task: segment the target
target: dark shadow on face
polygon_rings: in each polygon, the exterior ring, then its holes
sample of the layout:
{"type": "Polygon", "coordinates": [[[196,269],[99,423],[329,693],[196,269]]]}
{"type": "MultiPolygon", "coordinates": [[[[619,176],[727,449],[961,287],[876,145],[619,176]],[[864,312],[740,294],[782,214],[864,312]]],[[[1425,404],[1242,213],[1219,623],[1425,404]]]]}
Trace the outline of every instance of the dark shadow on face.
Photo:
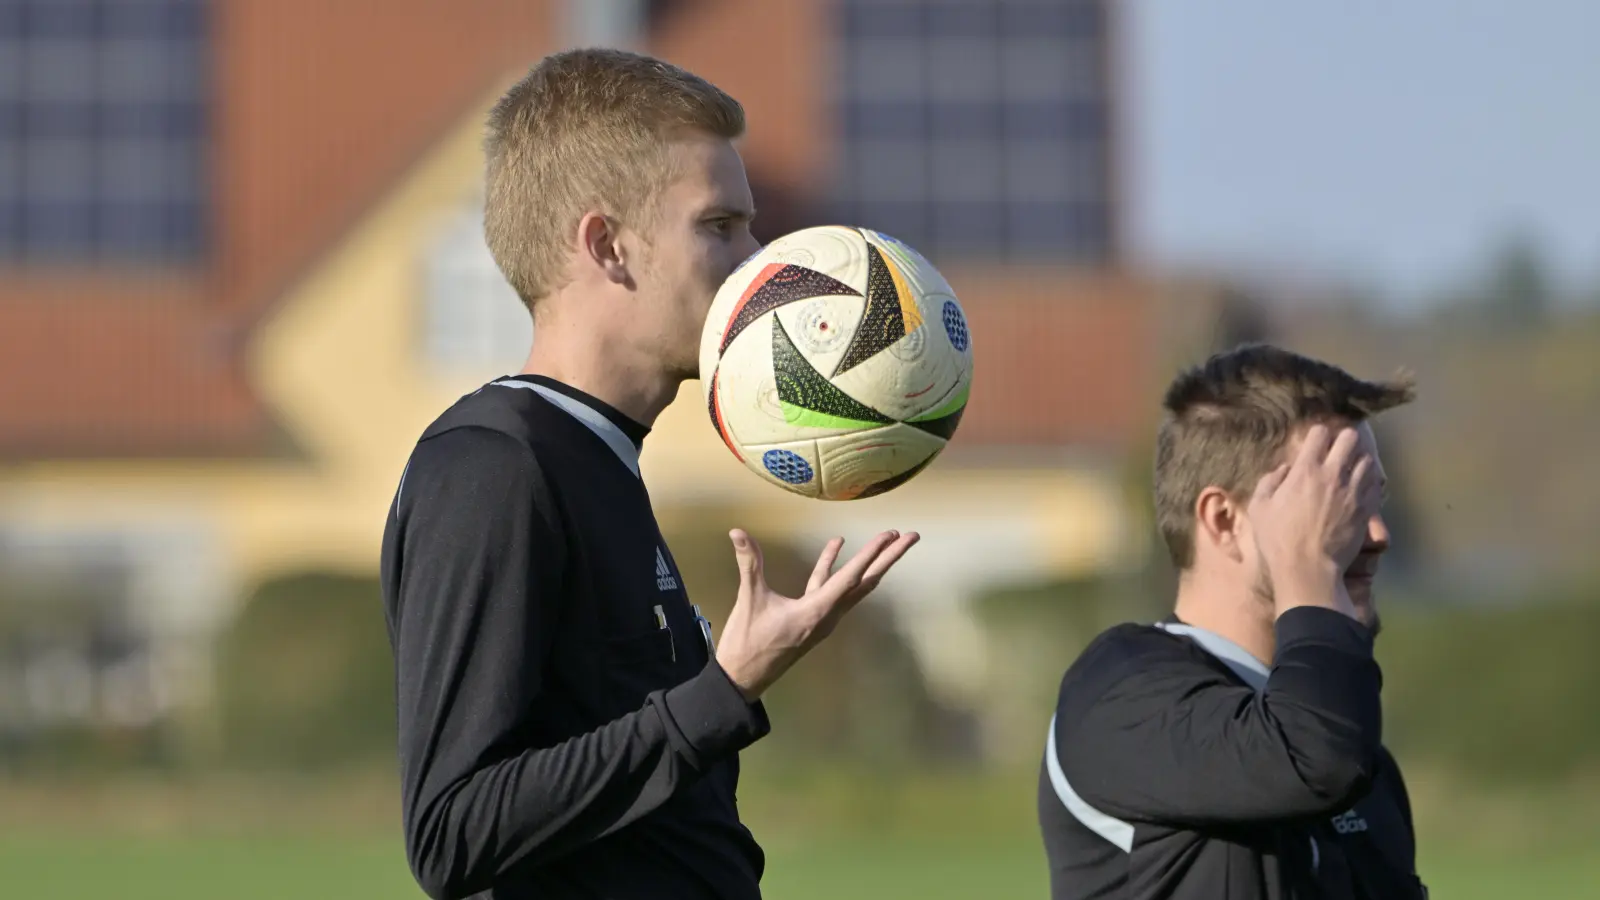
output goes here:
{"type": "Polygon", "coordinates": [[[1387,545],[1366,550],[1358,557],[1344,578],[1344,584],[1359,617],[1375,636],[1381,631],[1381,619],[1377,610],[1373,587],[1379,559],[1387,545]]]}

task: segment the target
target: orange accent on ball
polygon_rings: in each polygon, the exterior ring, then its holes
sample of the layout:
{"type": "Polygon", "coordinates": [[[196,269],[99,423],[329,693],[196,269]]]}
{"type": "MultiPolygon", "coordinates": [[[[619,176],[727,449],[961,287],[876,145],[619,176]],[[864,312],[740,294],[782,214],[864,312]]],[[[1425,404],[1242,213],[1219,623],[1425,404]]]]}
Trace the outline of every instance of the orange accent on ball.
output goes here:
{"type": "Polygon", "coordinates": [[[720,395],[718,391],[718,380],[714,374],[710,389],[712,397],[712,406],[714,422],[717,432],[734,456],[742,463],[744,462],[743,456],[739,452],[727,430],[720,411],[720,395]]]}
{"type": "Polygon", "coordinates": [[[786,263],[773,262],[766,265],[749,284],[730,314],[724,333],[731,327],[738,315],[753,296],[764,285],[778,272],[787,267],[786,263]]]}

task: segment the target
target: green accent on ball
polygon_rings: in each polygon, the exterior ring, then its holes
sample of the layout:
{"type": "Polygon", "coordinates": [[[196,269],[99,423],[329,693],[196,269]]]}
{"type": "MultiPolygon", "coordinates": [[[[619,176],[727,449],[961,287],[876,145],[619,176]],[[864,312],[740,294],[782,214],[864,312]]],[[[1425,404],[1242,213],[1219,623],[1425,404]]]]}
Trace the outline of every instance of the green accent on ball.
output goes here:
{"type": "Polygon", "coordinates": [[[817,372],[794,345],[780,319],[774,315],[772,319],[773,346],[772,351],[774,372],[780,403],[784,405],[786,420],[792,422],[787,407],[791,406],[837,420],[855,423],[889,424],[894,420],[852,398],[817,372]]]}
{"type": "Polygon", "coordinates": [[[937,408],[907,420],[912,423],[923,422],[944,418],[955,414],[965,408],[970,392],[970,383],[964,386],[949,400],[937,408]]]}
{"type": "Polygon", "coordinates": [[[861,430],[880,427],[882,423],[849,418],[811,410],[780,400],[786,423],[797,426],[835,430],[861,430]]]}

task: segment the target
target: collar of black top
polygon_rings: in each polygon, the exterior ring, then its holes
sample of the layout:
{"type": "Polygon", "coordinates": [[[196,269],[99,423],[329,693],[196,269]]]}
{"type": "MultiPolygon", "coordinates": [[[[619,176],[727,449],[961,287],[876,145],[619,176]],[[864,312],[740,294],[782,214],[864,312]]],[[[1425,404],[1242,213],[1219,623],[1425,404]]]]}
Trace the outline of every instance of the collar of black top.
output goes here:
{"type": "Polygon", "coordinates": [[[1270,671],[1270,667],[1256,659],[1241,647],[1230,640],[1208,630],[1184,622],[1174,612],[1158,621],[1156,626],[1173,633],[1186,635],[1200,648],[1229,667],[1243,681],[1258,691],[1264,690],[1270,671]]]}
{"type": "Polygon", "coordinates": [[[584,404],[602,415],[616,426],[634,445],[637,450],[642,448],[643,441],[651,431],[650,427],[634,420],[603,401],[581,390],[547,376],[528,374],[510,376],[510,380],[514,380],[543,386],[584,404]]]}

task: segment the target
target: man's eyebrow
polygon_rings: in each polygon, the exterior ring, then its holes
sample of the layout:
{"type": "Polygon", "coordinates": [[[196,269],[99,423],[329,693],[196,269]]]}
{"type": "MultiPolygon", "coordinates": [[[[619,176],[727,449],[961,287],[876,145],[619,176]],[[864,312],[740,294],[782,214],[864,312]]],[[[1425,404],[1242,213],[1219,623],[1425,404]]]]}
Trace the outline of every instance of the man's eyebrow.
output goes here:
{"type": "Polygon", "coordinates": [[[729,218],[748,221],[755,218],[756,211],[753,207],[746,209],[729,205],[717,204],[706,209],[703,213],[703,218],[729,218]]]}

